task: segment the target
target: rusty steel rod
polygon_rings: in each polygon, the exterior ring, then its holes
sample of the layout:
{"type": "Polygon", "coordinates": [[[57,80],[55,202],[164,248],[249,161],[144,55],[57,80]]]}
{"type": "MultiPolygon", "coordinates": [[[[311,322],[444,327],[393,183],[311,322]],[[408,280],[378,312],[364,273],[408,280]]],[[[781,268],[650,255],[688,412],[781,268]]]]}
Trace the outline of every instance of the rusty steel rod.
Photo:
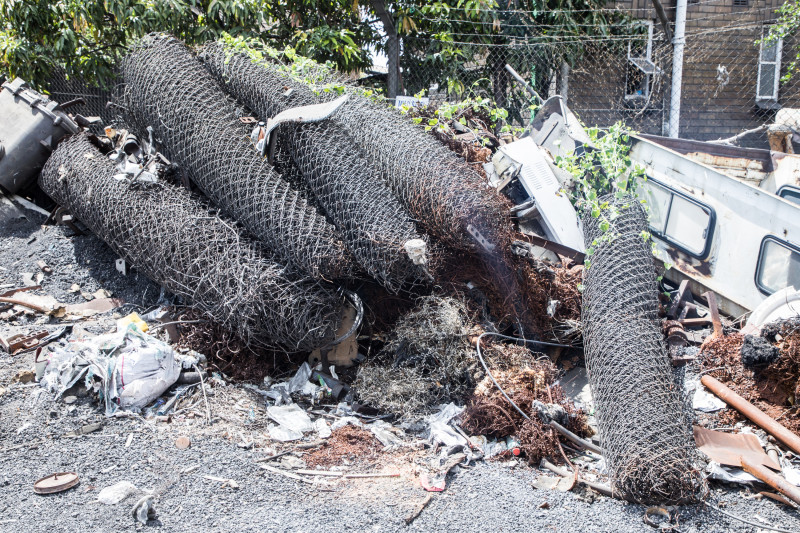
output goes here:
{"type": "Polygon", "coordinates": [[[741,464],[745,472],[749,473],[795,502],[800,504],[800,489],[791,484],[787,480],[773,472],[763,465],[748,461],[745,457],[741,457],[741,464]]]}
{"type": "Polygon", "coordinates": [[[721,338],[723,335],[723,330],[715,293],[711,291],[706,291],[702,296],[706,298],[711,316],[711,319],[713,327],[713,338],[721,338]]]}
{"type": "Polygon", "coordinates": [[[24,301],[18,299],[5,297],[0,297],[0,303],[4,303],[26,307],[42,313],[48,314],[50,310],[41,306],[24,301]]]}
{"type": "Polygon", "coordinates": [[[587,449],[600,455],[602,455],[602,449],[598,446],[578,436],[561,425],[556,422],[551,420],[548,424],[566,438],[582,448],[587,449]]]}
{"type": "MultiPolygon", "coordinates": [[[[608,497],[616,497],[612,492],[611,487],[602,484],[589,481],[579,476],[578,477],[578,482],[583,484],[591,488],[597,492],[608,497]]],[[[557,466],[553,464],[546,459],[542,459],[540,466],[554,473],[563,477],[572,478],[574,474],[565,469],[557,466]]]]}
{"type": "Polygon", "coordinates": [[[785,445],[795,453],[800,454],[800,438],[768,415],[737,394],[732,390],[718,380],[709,375],[703,375],[700,382],[721,399],[734,408],[785,445]]]}

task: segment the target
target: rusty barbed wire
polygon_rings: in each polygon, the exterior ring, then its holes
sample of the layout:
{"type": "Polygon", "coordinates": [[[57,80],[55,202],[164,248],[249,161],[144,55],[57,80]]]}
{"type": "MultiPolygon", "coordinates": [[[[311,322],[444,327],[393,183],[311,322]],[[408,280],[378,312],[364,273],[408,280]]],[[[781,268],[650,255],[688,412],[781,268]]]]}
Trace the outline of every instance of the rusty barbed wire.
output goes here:
{"type": "Polygon", "coordinates": [[[647,219],[642,206],[631,197],[618,199],[610,195],[599,201],[608,201],[611,207],[606,213],[612,225],[606,232],[601,229],[602,218],[584,217],[586,247],[595,246],[590,267],[585,270],[583,300],[583,329],[586,363],[600,430],[600,440],[614,492],[633,502],[665,504],[696,501],[704,487],[703,477],[697,466],[697,453],[692,437],[691,420],[687,415],[671,367],[657,319],[658,308],[656,276],[651,249],[641,234],[647,230],[647,219]]]}
{"type": "MultiPolygon", "coordinates": [[[[345,243],[365,270],[391,291],[396,292],[404,285],[419,283],[426,276],[420,267],[411,260],[404,246],[410,241],[422,239],[409,215],[392,194],[342,126],[331,120],[307,124],[283,126],[280,131],[280,145],[291,155],[307,185],[343,236],[345,243]]],[[[263,121],[289,108],[319,103],[308,88],[283,76],[267,63],[256,63],[243,54],[228,54],[220,43],[208,43],[199,54],[217,80],[232,96],[255,112],[263,121]]]]}
{"type": "Polygon", "coordinates": [[[248,133],[241,123],[235,106],[199,61],[181,41],[167,35],[153,34],[142,38],[123,60],[121,68],[124,85],[121,96],[127,120],[143,135],[150,125],[165,154],[185,169],[192,181],[224,212],[238,221],[254,236],[268,247],[281,261],[295,266],[314,277],[332,280],[352,277],[357,269],[334,227],[260,157],[248,139],[248,133]]]}
{"type": "Polygon", "coordinates": [[[250,240],[241,236],[231,223],[212,214],[184,190],[175,186],[159,183],[147,188],[116,177],[117,171],[114,163],[93,145],[84,133],[66,138],[53,153],[42,171],[39,184],[52,199],[67,209],[121,256],[149,277],[173,293],[187,299],[217,322],[237,333],[245,342],[292,351],[304,351],[327,345],[334,339],[341,301],[332,285],[296,276],[267,256],[250,240]]]}

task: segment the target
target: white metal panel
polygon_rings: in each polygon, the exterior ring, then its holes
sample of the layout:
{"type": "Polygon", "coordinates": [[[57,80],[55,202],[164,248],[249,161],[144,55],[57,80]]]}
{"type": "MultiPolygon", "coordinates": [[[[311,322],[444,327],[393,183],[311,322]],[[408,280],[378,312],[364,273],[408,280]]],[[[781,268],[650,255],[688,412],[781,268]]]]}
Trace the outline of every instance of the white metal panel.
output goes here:
{"type": "Polygon", "coordinates": [[[547,162],[541,150],[529,136],[504,146],[501,150],[508,156],[521,165],[519,180],[530,197],[534,199],[549,239],[565,245],[579,251],[585,251],[583,233],[575,210],[566,194],[562,192],[560,184],[547,162]]]}
{"type": "Polygon", "coordinates": [[[761,244],[764,236],[771,235],[797,246],[800,242],[800,206],[754,186],[740,181],[669,149],[633,135],[633,144],[630,155],[633,160],[645,166],[648,175],[714,209],[716,217],[709,256],[706,260],[699,260],[677,250],[664,241],[656,238],[656,245],[661,257],[673,263],[675,268],[691,279],[730,301],[727,313],[736,314],[737,309],[753,309],[767,297],[756,286],[755,277],[761,244]]]}

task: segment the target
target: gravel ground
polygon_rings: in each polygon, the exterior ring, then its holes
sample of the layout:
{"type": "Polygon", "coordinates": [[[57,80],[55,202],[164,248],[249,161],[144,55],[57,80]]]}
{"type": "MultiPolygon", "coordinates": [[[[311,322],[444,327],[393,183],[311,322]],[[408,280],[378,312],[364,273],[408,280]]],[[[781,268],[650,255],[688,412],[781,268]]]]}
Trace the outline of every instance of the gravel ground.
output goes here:
{"type": "MultiPolygon", "coordinates": [[[[427,497],[416,479],[413,459],[393,456],[371,469],[398,470],[400,478],[341,480],[325,487],[311,486],[261,469],[254,459],[271,453],[265,447],[263,409],[257,410],[255,423],[236,413],[248,391],[236,386],[220,387],[211,398],[214,425],[206,426],[202,418],[179,417],[171,423],[155,423],[138,418],[106,419],[89,397],[81,396],[73,406],[55,400],[38,385],[12,382],[16,373],[33,367],[33,354],[16,356],[0,353],[0,498],[0,532],[79,531],[84,532],[127,531],[273,531],[277,532],[380,531],[500,531],[617,532],[654,531],[642,522],[644,507],[582,492],[539,491],[530,485],[540,473],[519,463],[488,462],[452,471],[445,492],[435,495],[416,520],[407,526],[404,519],[427,497]],[[138,495],[112,506],[95,503],[100,489],[124,480],[155,494],[156,518],[142,527],[129,514],[138,495]],[[53,472],[76,471],[82,480],[79,486],[57,495],[41,496],[32,493],[33,482],[53,472]],[[100,431],[79,437],[65,437],[65,433],[97,421],[105,423],[100,431]],[[245,449],[237,446],[243,434],[260,437],[255,448],[245,449]],[[192,447],[181,451],[173,444],[179,435],[190,435],[192,447]],[[204,476],[233,479],[240,488],[231,488],[204,476]]],[[[138,309],[154,305],[160,289],[135,271],[125,278],[114,270],[115,254],[92,235],[72,236],[70,230],[58,227],[40,228],[43,217],[27,212],[28,219],[5,220],[0,227],[0,283],[21,284],[21,272],[39,272],[36,261],[43,259],[55,270],[41,282],[45,291],[66,303],[83,301],[81,296],[66,291],[74,282],[90,293],[103,287],[138,309]]],[[[715,487],[708,501],[747,519],[791,531],[800,531],[800,513],[770,500],[756,500],[748,489],[715,487]]],[[[759,530],[701,506],[681,507],[678,532],[754,532],[759,530]]],[[[112,316],[95,317],[85,329],[108,330],[112,316]]],[[[0,335],[18,329],[0,321],[0,335]]],[[[36,317],[17,318],[22,324],[36,317]]]]}

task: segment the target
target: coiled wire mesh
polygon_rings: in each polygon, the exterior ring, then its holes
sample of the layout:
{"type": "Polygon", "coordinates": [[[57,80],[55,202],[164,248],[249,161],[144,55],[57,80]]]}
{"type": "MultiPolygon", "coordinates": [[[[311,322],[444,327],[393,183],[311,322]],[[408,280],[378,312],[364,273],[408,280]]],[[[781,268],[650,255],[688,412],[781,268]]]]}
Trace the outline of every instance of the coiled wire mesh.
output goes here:
{"type": "MultiPolygon", "coordinates": [[[[321,122],[281,127],[280,142],[291,155],[307,184],[328,216],[340,231],[348,248],[367,272],[394,293],[405,284],[418,282],[423,272],[411,261],[403,246],[407,241],[421,238],[408,214],[382,181],[378,173],[368,162],[345,129],[330,119],[321,122]]],[[[208,66],[213,75],[231,95],[265,120],[289,108],[319,103],[308,87],[284,77],[268,63],[257,64],[243,54],[227,54],[222,43],[208,43],[198,55],[208,66]]]]}
{"type": "Polygon", "coordinates": [[[216,321],[235,332],[247,342],[292,351],[304,351],[327,345],[334,339],[341,302],[332,286],[305,278],[298,278],[264,255],[257,247],[221,218],[213,216],[183,189],[160,183],[147,188],[113,178],[117,172],[114,163],[97,149],[83,133],[65,139],[53,153],[44,168],[39,181],[41,188],[54,200],[67,209],[121,256],[152,279],[172,292],[186,298],[216,321]]]}
{"type": "Polygon", "coordinates": [[[640,204],[630,196],[619,200],[609,196],[599,201],[609,201],[610,209],[602,212],[612,225],[606,232],[601,229],[602,218],[584,217],[586,247],[595,246],[590,265],[585,271],[582,318],[586,362],[592,394],[597,410],[601,444],[607,464],[613,491],[624,499],[642,503],[673,503],[693,501],[705,484],[696,467],[696,452],[693,442],[691,425],[683,410],[682,393],[676,386],[660,329],[656,323],[658,311],[657,286],[652,252],[642,233],[648,229],[646,215],[640,204]]]}
{"type": "MultiPolygon", "coordinates": [[[[467,229],[470,225],[491,242],[504,248],[510,245],[511,227],[503,200],[489,189],[478,174],[464,161],[419,127],[393,109],[371,101],[351,90],[350,98],[332,118],[333,122],[340,124],[379,172],[385,183],[411,214],[424,231],[440,239],[446,244],[460,248],[473,249],[475,241],[467,229]]],[[[291,98],[296,102],[316,103],[335,99],[339,94],[334,91],[316,94],[305,84],[294,81],[291,76],[280,68],[270,69],[269,73],[259,73],[248,56],[230,49],[227,57],[219,55],[218,48],[210,47],[215,53],[207,53],[208,59],[233,81],[240,83],[239,76],[246,76],[249,83],[260,80],[273,91],[286,87],[292,88],[291,98]],[[220,61],[231,62],[223,70],[220,61]]],[[[307,77],[322,83],[343,81],[324,69],[306,65],[307,77]]]]}
{"type": "Polygon", "coordinates": [[[148,126],[152,126],[165,154],[186,170],[188,175],[209,198],[228,215],[240,222],[250,233],[269,247],[281,261],[298,267],[315,278],[338,279],[352,277],[357,269],[334,227],[258,155],[238,119],[235,106],[203,66],[182,42],[167,35],[148,35],[135,45],[122,62],[123,89],[121,97],[127,118],[142,135],[148,126]]]}

